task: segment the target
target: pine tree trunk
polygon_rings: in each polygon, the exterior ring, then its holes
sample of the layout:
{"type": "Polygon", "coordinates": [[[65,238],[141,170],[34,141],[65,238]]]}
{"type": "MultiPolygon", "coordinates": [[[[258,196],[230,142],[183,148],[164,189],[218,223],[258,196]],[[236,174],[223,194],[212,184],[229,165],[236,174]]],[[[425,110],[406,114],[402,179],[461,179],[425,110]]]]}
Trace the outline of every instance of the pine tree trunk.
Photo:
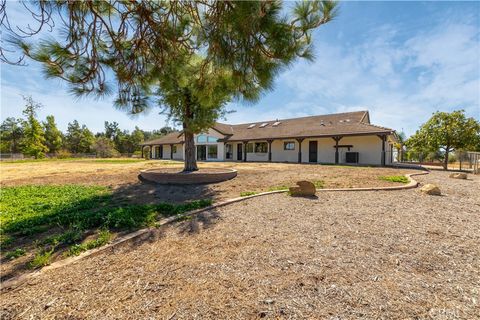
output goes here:
{"type": "MultiPolygon", "coordinates": [[[[198,170],[196,159],[195,147],[194,140],[194,134],[190,131],[188,127],[188,123],[184,120],[183,125],[184,143],[185,151],[184,168],[184,172],[192,172],[198,170]]],[[[185,107],[185,119],[189,119],[193,118],[189,105],[187,104],[185,107]]]]}

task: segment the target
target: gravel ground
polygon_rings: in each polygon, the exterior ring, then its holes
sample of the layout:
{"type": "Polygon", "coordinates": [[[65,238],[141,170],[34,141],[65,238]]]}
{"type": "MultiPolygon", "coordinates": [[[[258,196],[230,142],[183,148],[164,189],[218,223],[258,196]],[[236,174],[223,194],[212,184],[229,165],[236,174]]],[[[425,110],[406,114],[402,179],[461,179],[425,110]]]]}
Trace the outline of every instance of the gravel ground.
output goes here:
{"type": "Polygon", "coordinates": [[[253,318],[402,319],[478,319],[480,312],[480,177],[471,175],[468,181],[449,179],[446,173],[433,171],[430,175],[416,177],[423,183],[439,183],[444,194],[440,197],[423,195],[416,190],[364,192],[320,192],[317,199],[293,198],[280,194],[256,198],[231,205],[161,229],[136,242],[56,270],[47,272],[16,289],[1,293],[0,318],[137,319],[253,318]]]}

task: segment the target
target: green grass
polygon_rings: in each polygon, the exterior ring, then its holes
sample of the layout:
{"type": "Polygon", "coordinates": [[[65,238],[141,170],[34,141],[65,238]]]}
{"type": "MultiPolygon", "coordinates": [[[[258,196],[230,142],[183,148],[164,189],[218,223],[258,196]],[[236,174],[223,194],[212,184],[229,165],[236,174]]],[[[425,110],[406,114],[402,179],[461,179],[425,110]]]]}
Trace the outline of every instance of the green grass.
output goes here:
{"type": "Polygon", "coordinates": [[[403,183],[405,184],[409,182],[408,178],[404,176],[380,176],[379,179],[382,180],[392,182],[403,183]]]}
{"type": "Polygon", "coordinates": [[[76,244],[70,247],[66,255],[69,256],[75,256],[85,251],[100,247],[108,243],[112,236],[112,234],[107,230],[102,230],[99,234],[99,236],[94,240],[90,240],[84,243],[80,244],[76,244]]]}
{"type": "Polygon", "coordinates": [[[10,251],[5,254],[5,258],[10,260],[15,259],[21,256],[25,255],[26,251],[25,250],[21,248],[17,248],[16,250],[10,251]]]}
{"type": "Polygon", "coordinates": [[[316,189],[320,189],[324,188],[324,183],[326,183],[322,180],[316,180],[312,181],[312,182],[316,188],[316,189]]]}
{"type": "Polygon", "coordinates": [[[246,192],[241,192],[240,195],[242,197],[244,197],[258,194],[260,192],[250,191],[244,191],[246,192]]]}
{"type": "Polygon", "coordinates": [[[36,269],[50,264],[51,262],[52,255],[55,249],[56,248],[52,248],[49,250],[42,250],[38,252],[37,253],[32,260],[32,261],[29,262],[28,267],[32,269],[36,269]]]}
{"type": "Polygon", "coordinates": [[[288,190],[289,188],[289,186],[285,185],[279,185],[277,186],[273,186],[269,187],[268,191],[273,191],[288,190]]]}
{"type": "Polygon", "coordinates": [[[112,191],[105,187],[93,186],[63,185],[65,186],[31,186],[7,187],[0,189],[0,237],[2,241],[2,246],[14,247],[16,239],[25,239],[31,246],[44,247],[31,262],[31,267],[35,268],[49,263],[52,253],[56,250],[61,250],[68,246],[74,246],[76,252],[103,245],[107,242],[105,233],[100,232],[98,239],[93,242],[81,243],[85,236],[95,230],[115,231],[130,230],[148,226],[153,226],[160,218],[179,214],[211,205],[212,201],[208,199],[198,200],[183,204],[175,204],[165,203],[142,205],[122,205],[115,201],[112,191]]]}

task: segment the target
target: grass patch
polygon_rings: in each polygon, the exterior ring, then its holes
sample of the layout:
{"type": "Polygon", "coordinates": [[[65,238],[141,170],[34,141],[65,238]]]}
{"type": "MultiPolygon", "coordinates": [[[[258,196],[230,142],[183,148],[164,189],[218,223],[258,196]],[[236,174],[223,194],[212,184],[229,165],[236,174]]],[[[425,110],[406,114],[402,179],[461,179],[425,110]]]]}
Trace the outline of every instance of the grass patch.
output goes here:
{"type": "Polygon", "coordinates": [[[324,188],[324,186],[325,182],[322,180],[314,180],[316,181],[312,181],[312,182],[314,185],[316,189],[320,189],[324,188]]]}
{"type": "Polygon", "coordinates": [[[289,189],[289,186],[284,185],[280,185],[278,186],[273,186],[269,187],[268,191],[276,191],[285,190],[289,189]]]}
{"type": "Polygon", "coordinates": [[[16,250],[10,251],[5,254],[5,258],[10,260],[15,259],[21,256],[25,255],[26,251],[25,250],[21,248],[17,248],[16,250]]]}
{"type": "Polygon", "coordinates": [[[250,191],[244,191],[246,192],[241,192],[240,195],[242,197],[244,197],[258,194],[258,192],[250,191]]]}
{"type": "Polygon", "coordinates": [[[382,180],[390,182],[402,183],[405,184],[409,182],[408,178],[404,176],[380,176],[379,179],[382,180]]]}
{"type": "Polygon", "coordinates": [[[34,269],[41,268],[41,267],[49,265],[51,262],[52,255],[55,249],[54,247],[49,250],[43,250],[39,251],[29,263],[28,266],[29,268],[34,269]]]}
{"type": "Polygon", "coordinates": [[[27,247],[45,247],[36,254],[30,265],[34,269],[49,263],[53,253],[64,249],[70,245],[73,255],[88,249],[100,246],[108,242],[107,235],[110,231],[130,230],[148,226],[153,226],[160,218],[179,214],[211,205],[213,201],[209,199],[193,201],[185,204],[176,204],[164,203],[144,205],[122,205],[116,202],[111,191],[106,187],[90,186],[66,185],[62,186],[31,186],[5,187],[0,190],[0,235],[2,246],[7,242],[10,247],[15,247],[15,241],[20,240],[27,247]],[[106,230],[99,233],[98,238],[92,242],[82,243],[82,239],[93,230],[106,230]]]}
{"type": "Polygon", "coordinates": [[[81,244],[77,244],[70,247],[66,254],[68,256],[76,256],[85,251],[100,247],[108,243],[112,236],[112,234],[107,230],[102,230],[99,234],[99,235],[96,240],[91,240],[81,244]]]}

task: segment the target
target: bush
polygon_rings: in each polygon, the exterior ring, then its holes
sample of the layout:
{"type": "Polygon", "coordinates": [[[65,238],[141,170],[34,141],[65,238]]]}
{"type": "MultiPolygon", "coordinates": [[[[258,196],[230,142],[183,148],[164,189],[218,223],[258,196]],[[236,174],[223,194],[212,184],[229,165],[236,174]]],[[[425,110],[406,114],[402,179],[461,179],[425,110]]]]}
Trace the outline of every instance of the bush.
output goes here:
{"type": "Polygon", "coordinates": [[[93,147],[96,153],[97,157],[106,158],[118,157],[120,154],[115,148],[113,141],[107,138],[103,137],[98,137],[93,147]]]}
{"type": "Polygon", "coordinates": [[[72,153],[67,150],[63,149],[57,152],[56,157],[59,159],[65,159],[70,158],[72,157],[72,153]]]}

